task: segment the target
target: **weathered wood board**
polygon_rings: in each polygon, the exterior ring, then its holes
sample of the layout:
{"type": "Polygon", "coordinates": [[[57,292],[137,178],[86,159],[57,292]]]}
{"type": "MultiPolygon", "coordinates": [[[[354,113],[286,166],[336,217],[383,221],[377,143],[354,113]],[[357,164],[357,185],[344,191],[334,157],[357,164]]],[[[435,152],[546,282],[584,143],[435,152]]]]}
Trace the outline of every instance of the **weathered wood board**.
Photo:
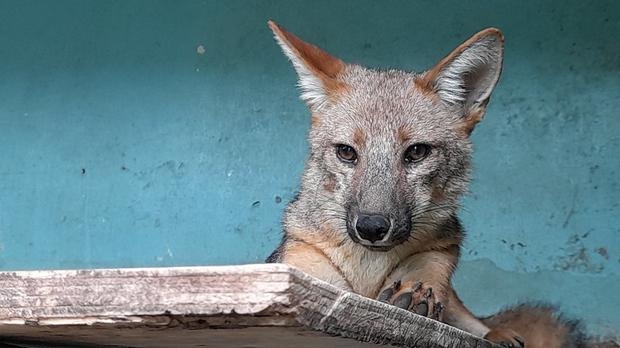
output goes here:
{"type": "Polygon", "coordinates": [[[387,344],[403,347],[470,347],[489,348],[497,346],[457,329],[385,304],[343,291],[292,268],[279,264],[174,268],[61,271],[0,272],[0,347],[148,347],[152,348],[217,347],[376,347],[387,344]]]}

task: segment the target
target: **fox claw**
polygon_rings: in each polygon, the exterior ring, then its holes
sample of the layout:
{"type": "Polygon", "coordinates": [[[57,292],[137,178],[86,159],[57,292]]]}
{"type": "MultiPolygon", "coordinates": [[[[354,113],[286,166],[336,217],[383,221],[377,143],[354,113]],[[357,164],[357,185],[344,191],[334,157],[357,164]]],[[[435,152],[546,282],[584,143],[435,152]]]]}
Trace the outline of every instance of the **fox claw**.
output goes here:
{"type": "Polygon", "coordinates": [[[389,301],[393,296],[395,292],[396,291],[401,287],[400,281],[396,281],[392,286],[387,288],[381,292],[377,298],[378,301],[382,302],[389,303],[389,301]]]}
{"type": "Polygon", "coordinates": [[[524,339],[518,334],[512,330],[500,328],[497,328],[490,331],[486,334],[484,338],[490,341],[498,344],[504,347],[509,348],[524,348],[526,347],[524,339]]]}
{"type": "Polygon", "coordinates": [[[377,300],[383,302],[388,303],[400,308],[405,309],[429,318],[441,321],[444,307],[442,302],[433,290],[433,288],[421,282],[412,282],[402,283],[398,281],[391,286],[385,289],[378,295],[377,300]]]}

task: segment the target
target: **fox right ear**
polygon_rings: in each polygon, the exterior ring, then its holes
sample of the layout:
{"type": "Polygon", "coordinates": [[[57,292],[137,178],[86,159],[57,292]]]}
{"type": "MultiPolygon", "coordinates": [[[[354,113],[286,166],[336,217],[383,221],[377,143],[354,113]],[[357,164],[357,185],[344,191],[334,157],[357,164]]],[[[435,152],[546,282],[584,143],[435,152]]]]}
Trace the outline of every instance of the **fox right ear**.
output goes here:
{"type": "Polygon", "coordinates": [[[466,123],[467,131],[471,132],[476,123],[482,119],[490,96],[499,78],[502,69],[504,37],[498,29],[489,28],[479,32],[466,41],[444,58],[434,67],[422,75],[416,83],[422,88],[437,93],[440,99],[447,104],[459,107],[463,112],[466,123]]]}
{"type": "Polygon", "coordinates": [[[274,34],[274,36],[283,51],[291,61],[299,77],[299,86],[302,92],[301,97],[313,111],[319,111],[341,88],[343,84],[335,78],[345,69],[345,64],[339,59],[332,56],[318,47],[305,42],[285,30],[273,21],[269,21],[268,24],[274,34]]]}

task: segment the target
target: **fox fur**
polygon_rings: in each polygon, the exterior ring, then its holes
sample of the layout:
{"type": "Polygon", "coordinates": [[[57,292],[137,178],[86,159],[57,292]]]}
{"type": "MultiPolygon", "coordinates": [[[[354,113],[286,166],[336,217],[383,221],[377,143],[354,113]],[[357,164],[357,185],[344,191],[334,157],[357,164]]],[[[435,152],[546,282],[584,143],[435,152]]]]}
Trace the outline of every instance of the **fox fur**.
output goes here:
{"type": "Polygon", "coordinates": [[[344,62],[315,46],[306,43],[270,20],[269,25],[278,43],[298,74],[301,97],[309,107],[312,123],[309,136],[310,152],[305,168],[298,197],[287,206],[283,220],[284,234],[281,244],[266,261],[289,264],[338,287],[372,298],[378,299],[446,323],[508,347],[549,348],[579,346],[580,340],[571,324],[560,319],[551,308],[522,305],[485,319],[477,319],[460,301],[451,284],[452,275],[457,265],[464,232],[457,215],[459,199],[467,189],[470,176],[472,145],[469,137],[476,124],[483,119],[488,101],[501,73],[504,37],[499,30],[492,28],[483,30],[464,42],[432,68],[422,73],[393,70],[375,70],[344,62]],[[372,214],[388,225],[375,240],[361,238],[360,217],[372,214]]]}

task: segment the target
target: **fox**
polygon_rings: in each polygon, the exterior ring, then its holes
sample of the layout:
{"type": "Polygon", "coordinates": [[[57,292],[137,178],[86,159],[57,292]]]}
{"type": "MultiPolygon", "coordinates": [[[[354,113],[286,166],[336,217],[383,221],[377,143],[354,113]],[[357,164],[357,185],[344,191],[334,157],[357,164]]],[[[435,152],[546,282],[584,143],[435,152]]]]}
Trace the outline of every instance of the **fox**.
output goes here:
{"type": "Polygon", "coordinates": [[[320,48],[304,41],[274,22],[268,21],[275,39],[297,73],[300,93],[310,112],[309,153],[302,176],[298,195],[284,209],[282,242],[265,262],[287,264],[342,289],[384,302],[445,323],[506,347],[521,348],[574,348],[582,346],[580,333],[574,322],[566,321],[551,306],[519,305],[487,318],[478,318],[464,305],[453,288],[451,279],[458,263],[465,232],[458,216],[460,198],[467,191],[471,173],[472,142],[470,136],[476,125],[483,119],[491,94],[499,80],[503,65],[504,35],[496,28],[484,29],[465,41],[431,68],[420,73],[392,69],[380,70],[344,62],[320,48]]]}

